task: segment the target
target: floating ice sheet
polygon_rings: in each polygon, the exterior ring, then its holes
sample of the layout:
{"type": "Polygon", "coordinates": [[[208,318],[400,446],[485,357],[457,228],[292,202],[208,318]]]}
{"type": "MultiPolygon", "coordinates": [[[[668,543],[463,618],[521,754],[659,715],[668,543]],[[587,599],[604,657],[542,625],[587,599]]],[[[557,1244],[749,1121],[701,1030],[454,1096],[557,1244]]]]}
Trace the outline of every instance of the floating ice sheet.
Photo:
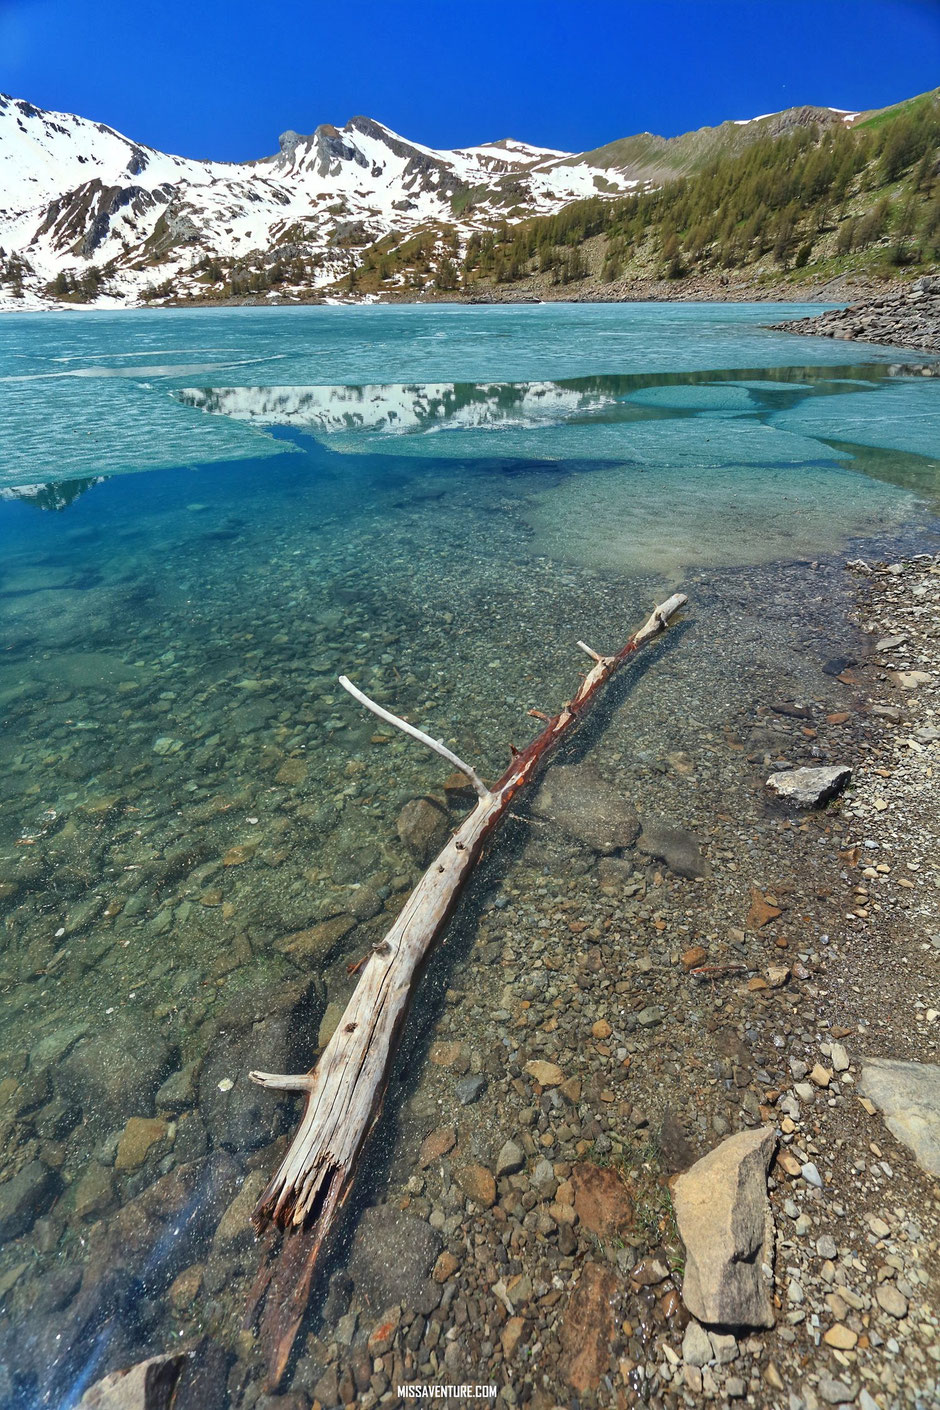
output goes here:
{"type": "Polygon", "coordinates": [[[891,450],[914,452],[940,460],[940,379],[931,378],[922,380],[898,380],[871,391],[802,400],[798,405],[773,414],[771,420],[780,429],[891,450]]]}

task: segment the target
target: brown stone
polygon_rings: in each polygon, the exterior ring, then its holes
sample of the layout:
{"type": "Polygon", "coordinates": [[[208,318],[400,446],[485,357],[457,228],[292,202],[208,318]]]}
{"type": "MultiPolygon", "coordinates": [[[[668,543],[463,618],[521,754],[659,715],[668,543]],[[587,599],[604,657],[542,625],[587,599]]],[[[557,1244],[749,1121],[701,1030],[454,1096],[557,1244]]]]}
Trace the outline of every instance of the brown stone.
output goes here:
{"type": "Polygon", "coordinates": [[[401,811],[397,824],[398,835],[405,846],[419,864],[424,865],[440,850],[447,838],[449,830],[449,822],[445,808],[434,799],[424,796],[408,802],[401,811]]]}
{"type": "Polygon", "coordinates": [[[490,1208],[496,1201],[496,1182],[491,1172],[481,1165],[473,1164],[463,1167],[455,1173],[457,1181],[467,1197],[485,1208],[490,1208]]]}
{"type": "Polygon", "coordinates": [[[574,1189],[574,1207],[583,1228],[603,1238],[612,1238],[630,1224],[634,1214],[633,1203],[629,1191],[613,1169],[580,1162],[574,1166],[571,1175],[571,1183],[574,1189]]]}
{"type": "Polygon", "coordinates": [[[111,1204],[114,1198],[114,1183],[111,1171],[94,1161],[85,1171],[75,1187],[75,1213],[80,1219],[103,1213],[111,1204]]]}
{"type": "Polygon", "coordinates": [[[198,1263],[190,1266],[182,1271],[174,1280],[168,1291],[168,1296],[171,1306],[177,1311],[187,1311],[193,1308],[202,1286],[204,1271],[203,1265],[198,1263]]]}
{"type": "Polygon", "coordinates": [[[437,1259],[432,1274],[433,1279],[438,1283],[443,1284],[459,1268],[459,1259],[446,1248],[437,1259]]]}
{"type": "Polygon", "coordinates": [[[373,1328],[368,1339],[368,1350],[371,1356],[379,1356],[390,1350],[395,1338],[400,1322],[400,1307],[396,1305],[386,1310],[373,1328]]]}
{"type": "Polygon", "coordinates": [[[594,1023],[591,1030],[593,1037],[597,1039],[604,1039],[610,1036],[612,1032],[611,1026],[606,1020],[602,1019],[594,1023]]]}
{"type": "Polygon", "coordinates": [[[684,968],[689,971],[699,967],[705,963],[707,959],[707,950],[702,945],[696,945],[685,951],[681,956],[681,962],[684,968]]]}
{"type": "Polygon", "coordinates": [[[563,1354],[561,1365],[562,1374],[576,1392],[596,1391],[611,1362],[611,1347],[616,1331],[612,1302],[617,1290],[617,1279],[613,1270],[596,1262],[587,1262],[565,1312],[560,1335],[563,1354]]]}
{"type": "Polygon", "coordinates": [[[457,1136],[454,1128],[440,1127],[429,1133],[425,1138],[420,1148],[418,1164],[423,1169],[433,1164],[453,1149],[456,1143],[457,1136]]]}
{"type": "Polygon", "coordinates": [[[451,1041],[439,1040],[432,1044],[429,1051],[429,1060],[437,1066],[448,1068],[459,1062],[463,1052],[462,1044],[458,1041],[451,1041]]]}
{"type": "Polygon", "coordinates": [[[525,1063],[525,1070],[540,1086],[548,1088],[561,1086],[564,1080],[564,1075],[560,1067],[553,1063],[541,1060],[531,1060],[525,1063]]]}
{"type": "Polygon", "coordinates": [[[298,786],[304,783],[307,777],[308,766],[305,760],[298,757],[290,757],[282,764],[275,776],[275,783],[287,786],[298,786]]]}
{"type": "Polygon", "coordinates": [[[258,843],[247,843],[233,846],[223,855],[222,862],[225,867],[229,867],[246,863],[251,860],[257,848],[258,843]]]}
{"type": "Polygon", "coordinates": [[[836,1323],[823,1334],[823,1340],[827,1345],[843,1351],[853,1349],[859,1340],[856,1333],[843,1324],[836,1323]]]}
{"type": "Polygon", "coordinates": [[[275,948],[280,952],[297,961],[327,961],[341,941],[355,925],[355,920],[350,915],[340,915],[321,922],[309,928],[292,934],[277,942],[275,948]]]}
{"type": "Polygon", "coordinates": [[[751,886],[750,890],[751,902],[746,921],[746,928],[752,930],[760,928],[781,915],[781,909],[767,901],[759,889],[755,886],[751,886]]]}
{"type": "Polygon", "coordinates": [[[525,1323],[523,1317],[513,1316],[507,1321],[501,1333],[501,1343],[504,1357],[507,1361],[512,1357],[518,1345],[524,1331],[525,1323]]]}
{"type": "Polygon", "coordinates": [[[114,1164],[116,1170],[131,1170],[136,1169],[143,1164],[151,1147],[165,1137],[167,1130],[167,1123],[157,1118],[131,1117],[127,1122],[119,1142],[114,1164]]]}

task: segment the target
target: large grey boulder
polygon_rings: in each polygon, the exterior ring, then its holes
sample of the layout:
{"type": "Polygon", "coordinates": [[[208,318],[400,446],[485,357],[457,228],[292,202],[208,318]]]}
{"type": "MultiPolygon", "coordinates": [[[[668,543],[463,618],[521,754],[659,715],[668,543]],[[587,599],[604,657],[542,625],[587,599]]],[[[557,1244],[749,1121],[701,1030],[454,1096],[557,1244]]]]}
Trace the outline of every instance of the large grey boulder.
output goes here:
{"type": "Polygon", "coordinates": [[[910,1149],[921,1166],[930,1174],[940,1177],[940,1065],[885,1059],[865,1059],[857,1089],[880,1109],[892,1134],[910,1149]]]}
{"type": "Polygon", "coordinates": [[[587,764],[557,766],[548,772],[533,799],[532,810],[535,815],[554,822],[570,836],[598,852],[606,853],[630,847],[636,839],[640,829],[637,813],[618,787],[610,783],[587,764]]]}
{"type": "Polygon", "coordinates": [[[686,1267],[681,1296],[687,1308],[702,1324],[730,1327],[771,1327],[774,1323],[771,1294],[773,1228],[766,1191],[767,1173],[776,1144],[776,1132],[768,1125],[731,1136],[675,1180],[673,1198],[679,1232],[686,1249],[686,1267]]]}
{"type": "Polygon", "coordinates": [[[784,801],[805,808],[821,806],[842,791],[851,777],[851,769],[846,766],[822,766],[818,767],[803,767],[775,772],[767,780],[767,787],[784,801]]]}

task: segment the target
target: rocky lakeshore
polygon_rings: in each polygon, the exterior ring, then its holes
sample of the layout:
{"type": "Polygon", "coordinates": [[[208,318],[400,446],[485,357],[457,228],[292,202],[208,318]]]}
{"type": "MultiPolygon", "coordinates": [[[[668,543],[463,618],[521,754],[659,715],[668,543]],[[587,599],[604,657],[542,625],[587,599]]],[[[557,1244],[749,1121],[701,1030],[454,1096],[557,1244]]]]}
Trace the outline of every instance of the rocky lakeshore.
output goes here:
{"type": "MultiPolygon", "coordinates": [[[[311,1340],[297,1377],[315,1406],[392,1403],[401,1382],[494,1382],[503,1404],[665,1406],[739,1403],[762,1407],[928,1407],[940,1393],[940,1185],[937,977],[940,961],[935,770],[938,724],[940,556],[850,569],[865,578],[858,620],[869,646],[857,659],[826,663],[842,699],[781,699],[728,732],[757,772],[834,752],[853,767],[850,791],[824,811],[787,809],[774,815],[772,851],[757,850],[742,817],[720,812],[706,835],[644,822],[633,863],[611,855],[611,801],[585,764],[547,777],[531,816],[566,830],[580,864],[562,887],[553,866],[528,894],[506,887],[484,911],[469,961],[454,978],[429,1051],[430,1064],[405,1112],[414,1147],[386,1201],[361,1219],[348,1268],[330,1287],[346,1313],[311,1340]],[[739,1278],[741,1225],[755,1227],[746,1278],[739,1278]]],[[[677,783],[691,774],[681,753],[664,765],[677,783]]],[[[621,803],[618,838],[639,828],[621,803]]]]}
{"type": "MultiPolygon", "coordinates": [[[[510,843],[485,869],[429,977],[431,1023],[410,1037],[351,1221],[286,1390],[264,1393],[250,1333],[231,1334],[257,1258],[246,1217],[282,1147],[289,1114],[231,1100],[224,1075],[263,1058],[290,1062],[288,1031],[319,1007],[321,1045],[340,1015],[304,983],[259,993],[220,1014],[221,1049],[170,1076],[156,1094],[157,1120],[130,1120],[96,1191],[87,1177],[68,1199],[85,1228],[86,1251],[33,1272],[19,1263],[3,1271],[7,1308],[32,1309],[32,1339],[92,1333],[91,1294],[107,1279],[114,1308],[149,1290],[175,1309],[179,1349],[88,1392],[83,1406],[165,1407],[181,1410],[302,1410],[398,1404],[402,1385],[492,1385],[499,1405],[665,1407],[742,1404],[761,1410],[821,1410],[830,1405],[926,1410],[940,1394],[940,1001],[940,823],[934,774],[940,742],[940,555],[890,563],[792,565],[790,591],[808,577],[855,622],[826,640],[797,630],[792,678],[744,682],[738,713],[680,696],[673,730],[643,720],[655,697],[656,668],[638,679],[625,705],[626,722],[551,769],[510,843]],[[850,769],[847,788],[821,807],[776,797],[767,778],[850,769]],[[167,1229],[184,1213],[206,1238],[207,1254],[195,1264],[152,1254],[144,1226],[167,1229]],[[126,1172],[137,1181],[125,1206],[103,1219],[126,1172]],[[203,1153],[185,1133],[196,1122],[203,1153]]],[[[7,1233],[42,1186],[41,1249],[54,1237],[61,1184],[51,1159],[49,1111],[24,1074],[6,1097],[35,1126],[34,1157],[0,1193],[7,1233]]],[[[416,864],[440,838],[442,808],[460,815],[460,790],[403,810],[397,831],[416,864]]],[[[693,601],[720,639],[727,604],[759,586],[744,573],[716,593],[694,584],[693,601]]],[[[330,943],[328,921],[298,936],[298,962],[330,943]]],[[[657,669],[668,670],[694,647],[690,634],[657,669]]],[[[168,1061],[142,1049],[141,1067],[165,1072],[168,1061]]],[[[71,1066],[95,1080],[81,1042],[71,1066]]]]}
{"type": "Polygon", "coordinates": [[[908,287],[892,290],[848,307],[793,321],[772,325],[775,330],[888,345],[935,353],[940,352],[940,276],[932,275],[919,278],[908,287]]]}
{"type": "Polygon", "coordinates": [[[804,560],[687,575],[690,610],[551,769],[482,865],[422,983],[380,1124],[286,1387],[267,1393],[255,1334],[240,1327],[259,1256],[247,1215],[282,1154],[297,1111],[245,1082],[247,1069],[304,1070],[333,1031],[354,981],[346,970],[380,937],[425,863],[468,805],[463,786],[374,723],[343,712],[334,675],[350,668],[393,704],[493,769],[531,706],[550,707],[572,683],[572,643],[588,623],[602,645],[623,629],[625,601],[654,600],[660,584],[616,581],[539,558],[507,587],[512,530],[494,522],[484,584],[456,625],[450,612],[470,575],[472,486],[458,516],[438,532],[434,585],[414,583],[413,525],[423,504],[362,530],[361,569],[312,585],[286,515],[278,555],[291,567],[284,598],[237,605],[250,656],[232,641],[231,582],[248,573],[250,545],[228,533],[213,582],[212,539],[201,539],[200,577],[184,585],[206,620],[190,642],[159,612],[123,642],[124,598],[101,585],[58,588],[56,630],[87,649],[59,666],[55,716],[43,718],[36,750],[28,681],[5,702],[19,770],[35,790],[0,873],[7,940],[0,990],[10,1034],[0,1095],[5,1166],[0,1192],[0,1403],[57,1403],[78,1387],[90,1406],[185,1410],[288,1410],[397,1404],[399,1385],[494,1384],[499,1405],[680,1407],[741,1402],[762,1410],[930,1406],[940,1373],[940,1210],[935,1149],[915,1135],[936,1107],[940,945],[936,867],[940,560],[804,560]],[[45,804],[63,766],[75,790],[56,816],[45,804]],[[504,650],[508,634],[540,643],[537,656],[504,650]],[[905,1110],[891,1105],[902,1078],[917,1084],[905,1110]],[[107,1385],[106,1373],[170,1356],[107,1385]],[[127,739],[131,696],[144,747],[127,739]]]}

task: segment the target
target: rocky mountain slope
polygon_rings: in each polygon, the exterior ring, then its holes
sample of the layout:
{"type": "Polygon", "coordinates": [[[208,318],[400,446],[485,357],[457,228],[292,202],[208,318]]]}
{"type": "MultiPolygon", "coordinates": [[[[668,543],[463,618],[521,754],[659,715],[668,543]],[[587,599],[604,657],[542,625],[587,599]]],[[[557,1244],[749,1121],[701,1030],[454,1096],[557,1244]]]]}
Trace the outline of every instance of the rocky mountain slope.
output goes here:
{"type": "Polygon", "coordinates": [[[313,295],[346,278],[352,287],[366,251],[399,250],[410,238],[419,259],[395,263],[383,281],[387,289],[451,288],[452,273],[474,235],[478,241],[534,216],[553,214],[588,196],[619,197],[696,169],[718,153],[740,151],[756,138],[811,125],[844,126],[858,116],[830,109],[800,108],[664,140],[645,133],[580,155],[539,148],[509,139],[454,151],[438,151],[404,139],[371,118],[354,117],[341,129],[323,124],[310,135],[285,132],[275,155],[235,165],[166,155],[82,117],[42,110],[22,100],[0,96],[0,308],[38,307],[57,301],[119,306],[154,298],[313,295]]]}

